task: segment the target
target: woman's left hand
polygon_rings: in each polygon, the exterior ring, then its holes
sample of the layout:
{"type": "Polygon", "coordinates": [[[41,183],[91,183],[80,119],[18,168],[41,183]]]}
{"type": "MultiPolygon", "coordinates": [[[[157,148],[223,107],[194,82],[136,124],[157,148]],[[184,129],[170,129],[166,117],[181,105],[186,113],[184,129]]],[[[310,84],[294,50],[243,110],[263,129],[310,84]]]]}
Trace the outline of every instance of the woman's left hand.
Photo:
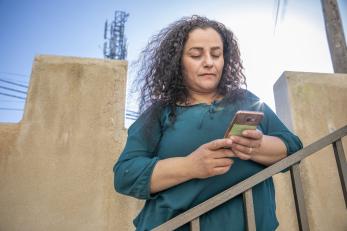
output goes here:
{"type": "Polygon", "coordinates": [[[242,132],[242,136],[232,136],[229,138],[233,140],[232,149],[230,149],[234,152],[235,156],[243,160],[248,160],[252,158],[252,155],[256,153],[260,147],[262,143],[263,138],[263,134],[261,131],[257,130],[246,130],[242,132]]]}

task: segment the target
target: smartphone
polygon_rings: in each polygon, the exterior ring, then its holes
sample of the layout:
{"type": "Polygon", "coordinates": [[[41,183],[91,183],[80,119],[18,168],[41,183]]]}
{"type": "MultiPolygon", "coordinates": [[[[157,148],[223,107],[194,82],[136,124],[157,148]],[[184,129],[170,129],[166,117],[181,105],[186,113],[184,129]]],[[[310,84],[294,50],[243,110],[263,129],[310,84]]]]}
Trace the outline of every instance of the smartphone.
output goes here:
{"type": "Polygon", "coordinates": [[[225,133],[224,138],[227,138],[233,135],[234,136],[241,136],[242,132],[245,130],[255,130],[257,126],[261,121],[264,115],[264,113],[263,112],[253,111],[238,111],[235,115],[228,128],[225,133]]]}

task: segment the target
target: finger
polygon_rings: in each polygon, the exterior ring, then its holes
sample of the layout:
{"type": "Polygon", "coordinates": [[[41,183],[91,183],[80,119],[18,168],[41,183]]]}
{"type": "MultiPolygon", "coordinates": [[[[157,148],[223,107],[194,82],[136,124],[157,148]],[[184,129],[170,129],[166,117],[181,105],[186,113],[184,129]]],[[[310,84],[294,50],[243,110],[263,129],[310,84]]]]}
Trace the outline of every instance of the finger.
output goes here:
{"type": "Polygon", "coordinates": [[[242,136],[252,139],[253,139],[257,140],[262,138],[263,134],[260,130],[245,130],[242,132],[242,136]]]}
{"type": "Polygon", "coordinates": [[[214,140],[206,144],[208,149],[213,150],[217,150],[219,149],[228,147],[231,148],[232,142],[232,140],[228,138],[223,138],[225,139],[220,139],[214,140]]]}
{"type": "Polygon", "coordinates": [[[233,143],[233,145],[232,143],[233,148],[237,146],[237,145],[248,146],[246,147],[251,147],[253,142],[254,142],[254,140],[244,137],[236,136],[234,136],[229,139],[232,139],[233,143]]]}
{"type": "Polygon", "coordinates": [[[235,157],[235,155],[233,151],[232,152],[231,148],[227,149],[220,149],[221,152],[223,152],[223,157],[235,157]]]}
{"type": "Polygon", "coordinates": [[[260,147],[261,143],[261,139],[257,140],[244,137],[236,136],[229,138],[232,139],[233,143],[232,147],[233,146],[234,147],[239,144],[240,145],[247,147],[257,148],[260,147]]]}
{"type": "Polygon", "coordinates": [[[230,167],[231,169],[231,164],[230,166],[222,167],[218,167],[214,168],[213,173],[214,171],[214,175],[220,175],[224,174],[229,171],[230,167]]]}
{"type": "Polygon", "coordinates": [[[233,164],[233,160],[228,158],[222,158],[218,159],[215,159],[213,162],[214,166],[217,167],[224,167],[229,166],[233,164]]]}
{"type": "Polygon", "coordinates": [[[252,147],[240,145],[235,145],[234,143],[233,150],[235,150],[239,152],[244,153],[248,155],[250,155],[254,152],[254,148],[252,147]]]}
{"type": "Polygon", "coordinates": [[[220,149],[216,151],[213,152],[213,157],[216,158],[234,157],[235,155],[231,149],[229,148],[224,148],[220,149]]]}
{"type": "Polygon", "coordinates": [[[247,154],[244,153],[237,150],[233,150],[236,156],[237,157],[243,160],[247,160],[251,159],[251,155],[247,154]]]}

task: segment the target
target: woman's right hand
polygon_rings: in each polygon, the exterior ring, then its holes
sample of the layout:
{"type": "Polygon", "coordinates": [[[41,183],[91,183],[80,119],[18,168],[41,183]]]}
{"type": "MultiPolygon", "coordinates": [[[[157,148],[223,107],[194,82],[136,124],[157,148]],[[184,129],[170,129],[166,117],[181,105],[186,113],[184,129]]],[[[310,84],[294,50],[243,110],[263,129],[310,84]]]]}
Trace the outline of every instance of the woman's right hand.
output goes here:
{"type": "Polygon", "coordinates": [[[218,139],[202,145],[192,153],[186,157],[189,163],[191,176],[193,178],[198,178],[202,179],[217,175],[221,175],[227,172],[230,168],[233,163],[233,160],[229,158],[235,156],[231,150],[232,144],[232,140],[227,138],[223,139],[218,139]]]}
{"type": "Polygon", "coordinates": [[[230,168],[233,162],[230,158],[235,156],[231,150],[232,144],[232,140],[228,138],[226,139],[218,139],[202,145],[186,157],[175,157],[159,160],[155,166],[152,173],[150,185],[150,193],[156,193],[189,180],[199,178],[201,179],[226,173],[230,168]]]}

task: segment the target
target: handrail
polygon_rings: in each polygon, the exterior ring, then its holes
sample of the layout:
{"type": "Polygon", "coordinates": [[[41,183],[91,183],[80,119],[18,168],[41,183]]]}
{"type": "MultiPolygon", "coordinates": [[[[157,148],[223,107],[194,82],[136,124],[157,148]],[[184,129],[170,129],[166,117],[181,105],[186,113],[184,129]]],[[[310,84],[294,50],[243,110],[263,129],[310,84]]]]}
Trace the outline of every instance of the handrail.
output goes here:
{"type": "MultiPolygon", "coordinates": [[[[250,189],[254,186],[280,172],[287,168],[299,163],[303,159],[331,144],[339,140],[343,137],[347,135],[347,124],[345,126],[331,133],[324,137],[289,156],[268,167],[243,181],[218,194],[196,206],[173,218],[153,229],[153,231],[162,231],[173,230],[185,224],[194,220],[198,221],[198,217],[240,194],[250,189]]],[[[343,189],[346,190],[346,160],[344,159],[343,171],[339,168],[339,172],[343,189]]],[[[346,196],[347,196],[346,192],[344,191],[345,201],[347,200],[346,196]]],[[[341,145],[339,145],[339,149],[343,149],[341,145]]]]}

